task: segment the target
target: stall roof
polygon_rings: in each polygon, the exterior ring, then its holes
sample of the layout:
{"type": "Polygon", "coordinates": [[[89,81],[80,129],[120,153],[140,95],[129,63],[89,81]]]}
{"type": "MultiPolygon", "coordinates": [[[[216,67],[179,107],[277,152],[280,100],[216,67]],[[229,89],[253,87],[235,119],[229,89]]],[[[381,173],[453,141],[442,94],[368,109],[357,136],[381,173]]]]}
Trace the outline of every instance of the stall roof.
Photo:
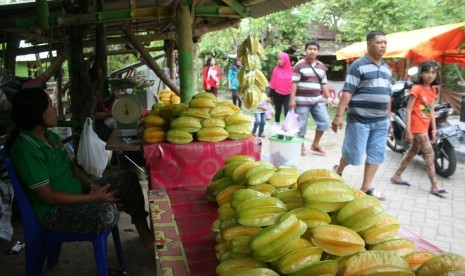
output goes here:
{"type": "MultiPolygon", "coordinates": [[[[92,40],[95,36],[94,28],[97,23],[105,23],[108,40],[108,44],[125,44],[126,40],[120,28],[125,23],[138,36],[141,41],[151,42],[149,41],[175,39],[176,33],[176,7],[180,0],[103,0],[103,12],[96,12],[93,1],[89,1],[87,12],[77,15],[64,15],[61,1],[53,0],[48,2],[48,7],[50,28],[46,29],[37,25],[38,11],[36,2],[24,2],[0,5],[0,43],[6,42],[8,33],[15,33],[21,38],[31,43],[63,44],[63,31],[70,25],[87,24],[92,28],[87,32],[84,43],[89,42],[88,46],[93,46],[92,40]]],[[[197,5],[191,9],[195,15],[193,25],[193,37],[202,35],[207,32],[233,27],[239,27],[240,19],[249,17],[256,18],[298,6],[312,0],[198,0],[193,2],[197,5]]],[[[31,52],[22,51],[26,54],[31,52]]]]}

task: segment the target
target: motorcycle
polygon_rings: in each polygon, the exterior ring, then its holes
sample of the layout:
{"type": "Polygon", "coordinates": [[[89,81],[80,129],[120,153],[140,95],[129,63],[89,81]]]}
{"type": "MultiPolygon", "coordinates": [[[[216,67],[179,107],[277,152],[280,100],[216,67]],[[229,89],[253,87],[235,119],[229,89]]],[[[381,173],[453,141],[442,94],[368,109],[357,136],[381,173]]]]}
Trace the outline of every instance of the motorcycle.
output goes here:
{"type": "MultiPolygon", "coordinates": [[[[437,141],[432,145],[435,153],[435,165],[436,173],[441,176],[446,178],[454,174],[457,166],[457,159],[455,149],[461,146],[460,140],[461,134],[461,130],[459,126],[450,124],[447,119],[449,115],[453,113],[453,109],[450,104],[435,104],[435,116],[437,132],[437,141]]],[[[410,146],[409,142],[405,141],[405,135],[406,109],[409,99],[409,90],[414,84],[409,81],[395,81],[392,87],[391,117],[392,129],[388,135],[387,146],[395,152],[402,153],[406,152],[410,146]]],[[[417,154],[422,155],[421,151],[417,154]]]]}

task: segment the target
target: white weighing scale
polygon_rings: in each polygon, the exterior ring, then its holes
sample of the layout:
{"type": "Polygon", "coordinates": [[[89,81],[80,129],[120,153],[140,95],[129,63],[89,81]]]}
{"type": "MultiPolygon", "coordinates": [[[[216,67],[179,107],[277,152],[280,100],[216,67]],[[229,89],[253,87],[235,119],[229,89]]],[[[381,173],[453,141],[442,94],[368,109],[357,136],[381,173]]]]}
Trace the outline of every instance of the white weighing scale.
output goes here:
{"type": "MultiPolygon", "coordinates": [[[[137,99],[136,95],[124,95],[115,101],[112,107],[112,115],[117,123],[117,127],[121,130],[121,139],[129,144],[137,142],[138,143],[143,141],[138,137],[139,121],[142,116],[142,109],[141,105],[137,99]]],[[[146,171],[139,166],[131,159],[127,155],[122,152],[118,152],[119,156],[123,156],[127,159],[140,170],[145,173],[146,171]]],[[[118,163],[120,164],[119,157],[118,158],[118,163]]]]}
{"type": "Polygon", "coordinates": [[[137,130],[139,126],[139,121],[142,115],[142,108],[135,95],[124,95],[115,101],[112,107],[112,115],[116,122],[117,122],[118,128],[127,129],[135,129],[136,133],[132,135],[137,135],[137,130]]]}

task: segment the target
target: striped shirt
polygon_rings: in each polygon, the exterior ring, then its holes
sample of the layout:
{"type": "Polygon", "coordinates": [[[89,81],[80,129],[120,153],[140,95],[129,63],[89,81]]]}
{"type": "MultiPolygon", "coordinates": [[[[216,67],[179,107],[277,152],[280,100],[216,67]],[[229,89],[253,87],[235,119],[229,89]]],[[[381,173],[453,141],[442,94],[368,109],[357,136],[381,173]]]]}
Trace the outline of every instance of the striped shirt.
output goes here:
{"type": "Polygon", "coordinates": [[[326,74],[325,65],[321,62],[317,60],[315,66],[313,67],[315,70],[312,69],[312,65],[305,59],[298,61],[294,66],[293,69],[292,79],[293,83],[297,83],[297,88],[296,95],[295,99],[297,107],[302,106],[313,106],[318,103],[325,102],[324,98],[321,96],[322,92],[321,85],[327,83],[327,79],[326,74]],[[318,73],[319,79],[314,73],[318,73]],[[321,84],[320,83],[319,78],[321,78],[321,84]]]}
{"type": "Polygon", "coordinates": [[[343,91],[351,92],[352,96],[347,109],[348,117],[348,122],[356,122],[369,123],[379,121],[387,118],[388,112],[388,105],[391,100],[391,71],[389,67],[383,60],[378,67],[369,57],[367,53],[362,57],[351,64],[348,71],[343,89],[343,91]]]}

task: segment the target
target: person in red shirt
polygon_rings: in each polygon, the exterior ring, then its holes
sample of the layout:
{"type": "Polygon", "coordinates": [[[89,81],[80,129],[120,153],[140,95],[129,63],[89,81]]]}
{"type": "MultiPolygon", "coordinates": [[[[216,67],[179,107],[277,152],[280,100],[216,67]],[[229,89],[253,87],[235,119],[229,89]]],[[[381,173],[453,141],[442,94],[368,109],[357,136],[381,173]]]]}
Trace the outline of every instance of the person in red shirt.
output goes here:
{"type": "Polygon", "coordinates": [[[412,87],[406,113],[406,125],[405,140],[412,143],[407,153],[403,158],[399,166],[394,175],[390,179],[392,184],[411,185],[406,181],[402,180],[401,175],[414,157],[416,156],[420,149],[422,150],[426,168],[431,184],[430,194],[440,194],[448,192],[439,186],[436,176],[434,164],[434,152],[432,145],[437,139],[437,133],[435,120],[434,103],[436,96],[436,90],[433,86],[437,84],[437,64],[433,61],[425,61],[420,64],[419,69],[420,69],[418,83],[412,87]],[[431,126],[431,141],[429,135],[429,130],[431,126]]]}
{"type": "Polygon", "coordinates": [[[215,58],[213,57],[209,57],[202,71],[203,81],[203,87],[205,91],[212,93],[216,96],[218,92],[219,84],[220,86],[221,72],[217,65],[216,67],[215,58]]]}

